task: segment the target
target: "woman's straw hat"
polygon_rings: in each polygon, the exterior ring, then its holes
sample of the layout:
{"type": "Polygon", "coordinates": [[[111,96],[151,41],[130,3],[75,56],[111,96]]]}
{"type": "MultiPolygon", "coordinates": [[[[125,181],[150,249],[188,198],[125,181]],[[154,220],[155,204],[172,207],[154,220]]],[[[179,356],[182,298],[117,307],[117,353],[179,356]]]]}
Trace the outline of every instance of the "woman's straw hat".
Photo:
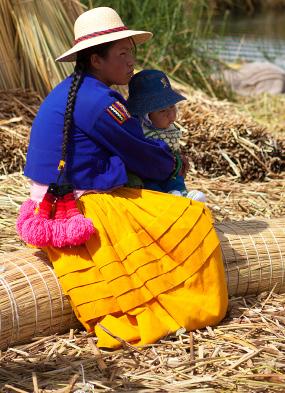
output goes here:
{"type": "Polygon", "coordinates": [[[85,12],[78,17],[74,25],[74,31],[75,39],[73,47],[55,60],[65,62],[76,61],[77,52],[96,45],[130,37],[132,37],[135,43],[138,44],[145,42],[152,37],[152,33],[144,31],[139,31],[131,30],[125,26],[116,11],[108,7],[98,7],[85,12]]]}

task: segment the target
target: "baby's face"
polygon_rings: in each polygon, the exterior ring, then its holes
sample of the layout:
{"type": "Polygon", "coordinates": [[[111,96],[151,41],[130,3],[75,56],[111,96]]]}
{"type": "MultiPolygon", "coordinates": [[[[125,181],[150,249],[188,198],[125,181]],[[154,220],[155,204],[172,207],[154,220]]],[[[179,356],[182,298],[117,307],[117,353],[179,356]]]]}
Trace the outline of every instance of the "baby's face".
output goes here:
{"type": "Polygon", "coordinates": [[[159,111],[149,113],[149,118],[151,121],[154,127],[161,128],[168,128],[176,119],[176,107],[177,106],[173,105],[171,106],[159,111]]]}

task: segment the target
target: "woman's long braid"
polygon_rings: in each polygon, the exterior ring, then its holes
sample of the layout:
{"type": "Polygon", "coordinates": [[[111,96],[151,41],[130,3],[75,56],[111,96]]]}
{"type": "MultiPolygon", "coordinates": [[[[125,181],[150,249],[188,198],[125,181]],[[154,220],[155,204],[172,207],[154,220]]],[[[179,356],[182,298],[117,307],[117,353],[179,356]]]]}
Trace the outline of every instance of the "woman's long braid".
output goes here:
{"type": "MultiPolygon", "coordinates": [[[[62,151],[61,162],[65,163],[67,155],[67,149],[71,130],[73,121],[73,114],[76,98],[77,92],[83,79],[83,75],[84,71],[90,67],[90,58],[92,54],[96,54],[102,58],[106,57],[109,49],[114,43],[110,42],[95,46],[78,52],[76,64],[73,75],[73,79],[69,90],[66,108],[64,116],[63,137],[62,151]]],[[[62,169],[59,178],[62,174],[64,169],[62,169]]]]}
{"type": "Polygon", "coordinates": [[[77,63],[74,70],[73,76],[73,80],[69,89],[67,103],[65,112],[64,117],[63,136],[62,153],[61,160],[65,162],[67,154],[67,148],[68,144],[73,121],[73,113],[76,99],[76,95],[82,81],[84,67],[82,63],[77,63]]]}

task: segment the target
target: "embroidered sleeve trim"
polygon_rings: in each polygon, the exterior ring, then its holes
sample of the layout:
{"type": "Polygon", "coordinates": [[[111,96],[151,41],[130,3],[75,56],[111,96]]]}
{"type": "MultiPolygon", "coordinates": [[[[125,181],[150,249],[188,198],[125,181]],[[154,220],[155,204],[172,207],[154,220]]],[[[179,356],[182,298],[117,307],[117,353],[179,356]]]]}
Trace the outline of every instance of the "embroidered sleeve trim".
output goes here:
{"type": "Polygon", "coordinates": [[[131,116],[126,108],[123,104],[118,101],[116,101],[106,109],[107,113],[118,123],[121,125],[127,120],[131,117],[131,116]]]}

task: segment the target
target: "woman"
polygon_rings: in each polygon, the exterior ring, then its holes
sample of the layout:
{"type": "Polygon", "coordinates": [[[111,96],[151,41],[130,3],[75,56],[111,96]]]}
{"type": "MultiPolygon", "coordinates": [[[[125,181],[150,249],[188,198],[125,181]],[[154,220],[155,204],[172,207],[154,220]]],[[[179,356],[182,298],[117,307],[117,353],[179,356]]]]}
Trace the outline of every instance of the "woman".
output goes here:
{"type": "MultiPolygon", "coordinates": [[[[138,122],[128,114],[123,97],[109,87],[113,84],[119,85],[128,83],[134,71],[134,46],[151,38],[151,33],[130,30],[125,26],[116,12],[110,8],[101,7],[85,12],[75,21],[75,41],[73,47],[56,60],[61,61],[76,61],[75,72],[52,91],[41,106],[33,124],[27,158],[25,174],[31,181],[31,203],[33,217],[37,217],[37,205],[47,194],[48,185],[58,177],[58,162],[60,172],[74,187],[80,210],[97,230],[84,244],[62,247],[55,247],[57,236],[45,248],[65,293],[68,297],[78,318],[89,332],[95,331],[99,346],[113,348],[121,344],[115,337],[140,345],[151,343],[182,327],[190,330],[216,324],[224,317],[227,307],[227,292],[218,238],[214,230],[210,213],[203,203],[184,198],[152,191],[124,187],[127,182],[127,170],[144,179],[165,180],[179,171],[180,163],[173,155],[165,143],[145,138],[138,122]]],[[[27,218],[26,212],[19,217],[19,228],[27,218]]],[[[71,236],[76,236],[76,229],[71,236]]]]}

